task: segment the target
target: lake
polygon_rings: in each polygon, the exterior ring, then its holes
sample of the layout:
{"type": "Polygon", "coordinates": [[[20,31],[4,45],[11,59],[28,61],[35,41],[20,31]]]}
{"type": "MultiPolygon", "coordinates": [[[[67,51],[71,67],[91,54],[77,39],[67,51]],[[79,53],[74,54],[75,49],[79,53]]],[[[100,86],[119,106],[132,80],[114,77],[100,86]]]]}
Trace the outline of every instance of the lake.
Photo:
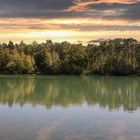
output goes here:
{"type": "Polygon", "coordinates": [[[1,75],[0,78],[0,140],[139,140],[140,138],[140,77],[133,76],[129,77],[118,77],[104,76],[106,77],[98,76],[19,76],[1,75]]]}

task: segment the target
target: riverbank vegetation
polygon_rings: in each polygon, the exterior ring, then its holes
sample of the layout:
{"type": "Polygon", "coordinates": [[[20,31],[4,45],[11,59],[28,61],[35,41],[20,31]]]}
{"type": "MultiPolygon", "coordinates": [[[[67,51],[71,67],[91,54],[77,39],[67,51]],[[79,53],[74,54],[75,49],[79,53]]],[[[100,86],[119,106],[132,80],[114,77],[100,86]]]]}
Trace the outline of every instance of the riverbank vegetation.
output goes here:
{"type": "Polygon", "coordinates": [[[5,43],[0,44],[0,73],[13,74],[78,74],[76,75],[83,74],[102,74],[117,75],[140,74],[140,43],[134,39],[130,38],[128,39],[123,39],[123,41],[112,40],[104,41],[97,45],[95,43],[91,43],[87,45],[77,44],[72,44],[68,42],[54,43],[50,40],[48,40],[44,43],[40,43],[34,42],[31,44],[27,44],[22,41],[22,42],[18,44],[14,44],[13,42],[5,43]]]}

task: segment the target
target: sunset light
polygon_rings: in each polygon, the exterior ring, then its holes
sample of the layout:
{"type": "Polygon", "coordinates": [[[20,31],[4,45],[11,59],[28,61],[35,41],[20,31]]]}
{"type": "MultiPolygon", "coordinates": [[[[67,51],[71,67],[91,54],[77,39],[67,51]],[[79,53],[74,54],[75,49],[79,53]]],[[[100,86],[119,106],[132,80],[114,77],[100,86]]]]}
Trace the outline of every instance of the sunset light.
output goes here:
{"type": "Polygon", "coordinates": [[[140,140],[140,0],[0,0],[0,140],[140,140]]]}
{"type": "Polygon", "coordinates": [[[0,7],[0,39],[2,42],[5,41],[13,40],[14,42],[18,42],[24,40],[27,42],[31,42],[35,40],[39,41],[43,41],[48,39],[52,39],[56,41],[62,41],[69,40],[73,42],[82,41],[84,42],[91,39],[104,38],[127,37],[133,37],[140,40],[140,21],[139,12],[140,0],[114,0],[116,1],[108,0],[101,0],[97,1],[91,0],[48,0],[44,1],[44,0],[39,1],[37,0],[15,1],[10,1],[6,0],[1,2],[0,7]],[[24,8],[21,7],[24,6],[24,8]]]}

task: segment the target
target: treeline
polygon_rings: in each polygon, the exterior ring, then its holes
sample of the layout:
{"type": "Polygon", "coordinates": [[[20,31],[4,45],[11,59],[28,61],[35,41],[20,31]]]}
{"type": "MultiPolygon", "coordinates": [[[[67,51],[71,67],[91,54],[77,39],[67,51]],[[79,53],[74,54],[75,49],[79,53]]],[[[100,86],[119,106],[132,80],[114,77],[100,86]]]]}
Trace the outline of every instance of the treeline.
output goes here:
{"type": "Polygon", "coordinates": [[[78,74],[104,74],[115,75],[140,74],[140,43],[137,42],[137,40],[131,38],[129,39],[123,39],[123,41],[119,41],[111,40],[104,42],[100,43],[100,45],[90,44],[86,45],[78,44],[72,44],[68,42],[54,43],[50,40],[48,40],[44,43],[40,43],[34,42],[31,44],[27,44],[22,41],[21,43],[15,44],[12,42],[0,44],[0,73],[17,74],[78,74]]]}

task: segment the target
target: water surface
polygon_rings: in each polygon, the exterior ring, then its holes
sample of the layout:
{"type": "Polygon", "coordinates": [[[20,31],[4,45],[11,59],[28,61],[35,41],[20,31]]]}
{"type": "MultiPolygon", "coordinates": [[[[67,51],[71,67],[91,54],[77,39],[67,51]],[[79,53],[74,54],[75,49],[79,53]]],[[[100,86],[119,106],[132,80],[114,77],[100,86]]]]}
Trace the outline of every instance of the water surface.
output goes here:
{"type": "Polygon", "coordinates": [[[112,77],[108,76],[104,77],[98,76],[32,76],[17,76],[1,75],[0,78],[0,140],[139,140],[140,138],[140,77],[112,77]]]}

